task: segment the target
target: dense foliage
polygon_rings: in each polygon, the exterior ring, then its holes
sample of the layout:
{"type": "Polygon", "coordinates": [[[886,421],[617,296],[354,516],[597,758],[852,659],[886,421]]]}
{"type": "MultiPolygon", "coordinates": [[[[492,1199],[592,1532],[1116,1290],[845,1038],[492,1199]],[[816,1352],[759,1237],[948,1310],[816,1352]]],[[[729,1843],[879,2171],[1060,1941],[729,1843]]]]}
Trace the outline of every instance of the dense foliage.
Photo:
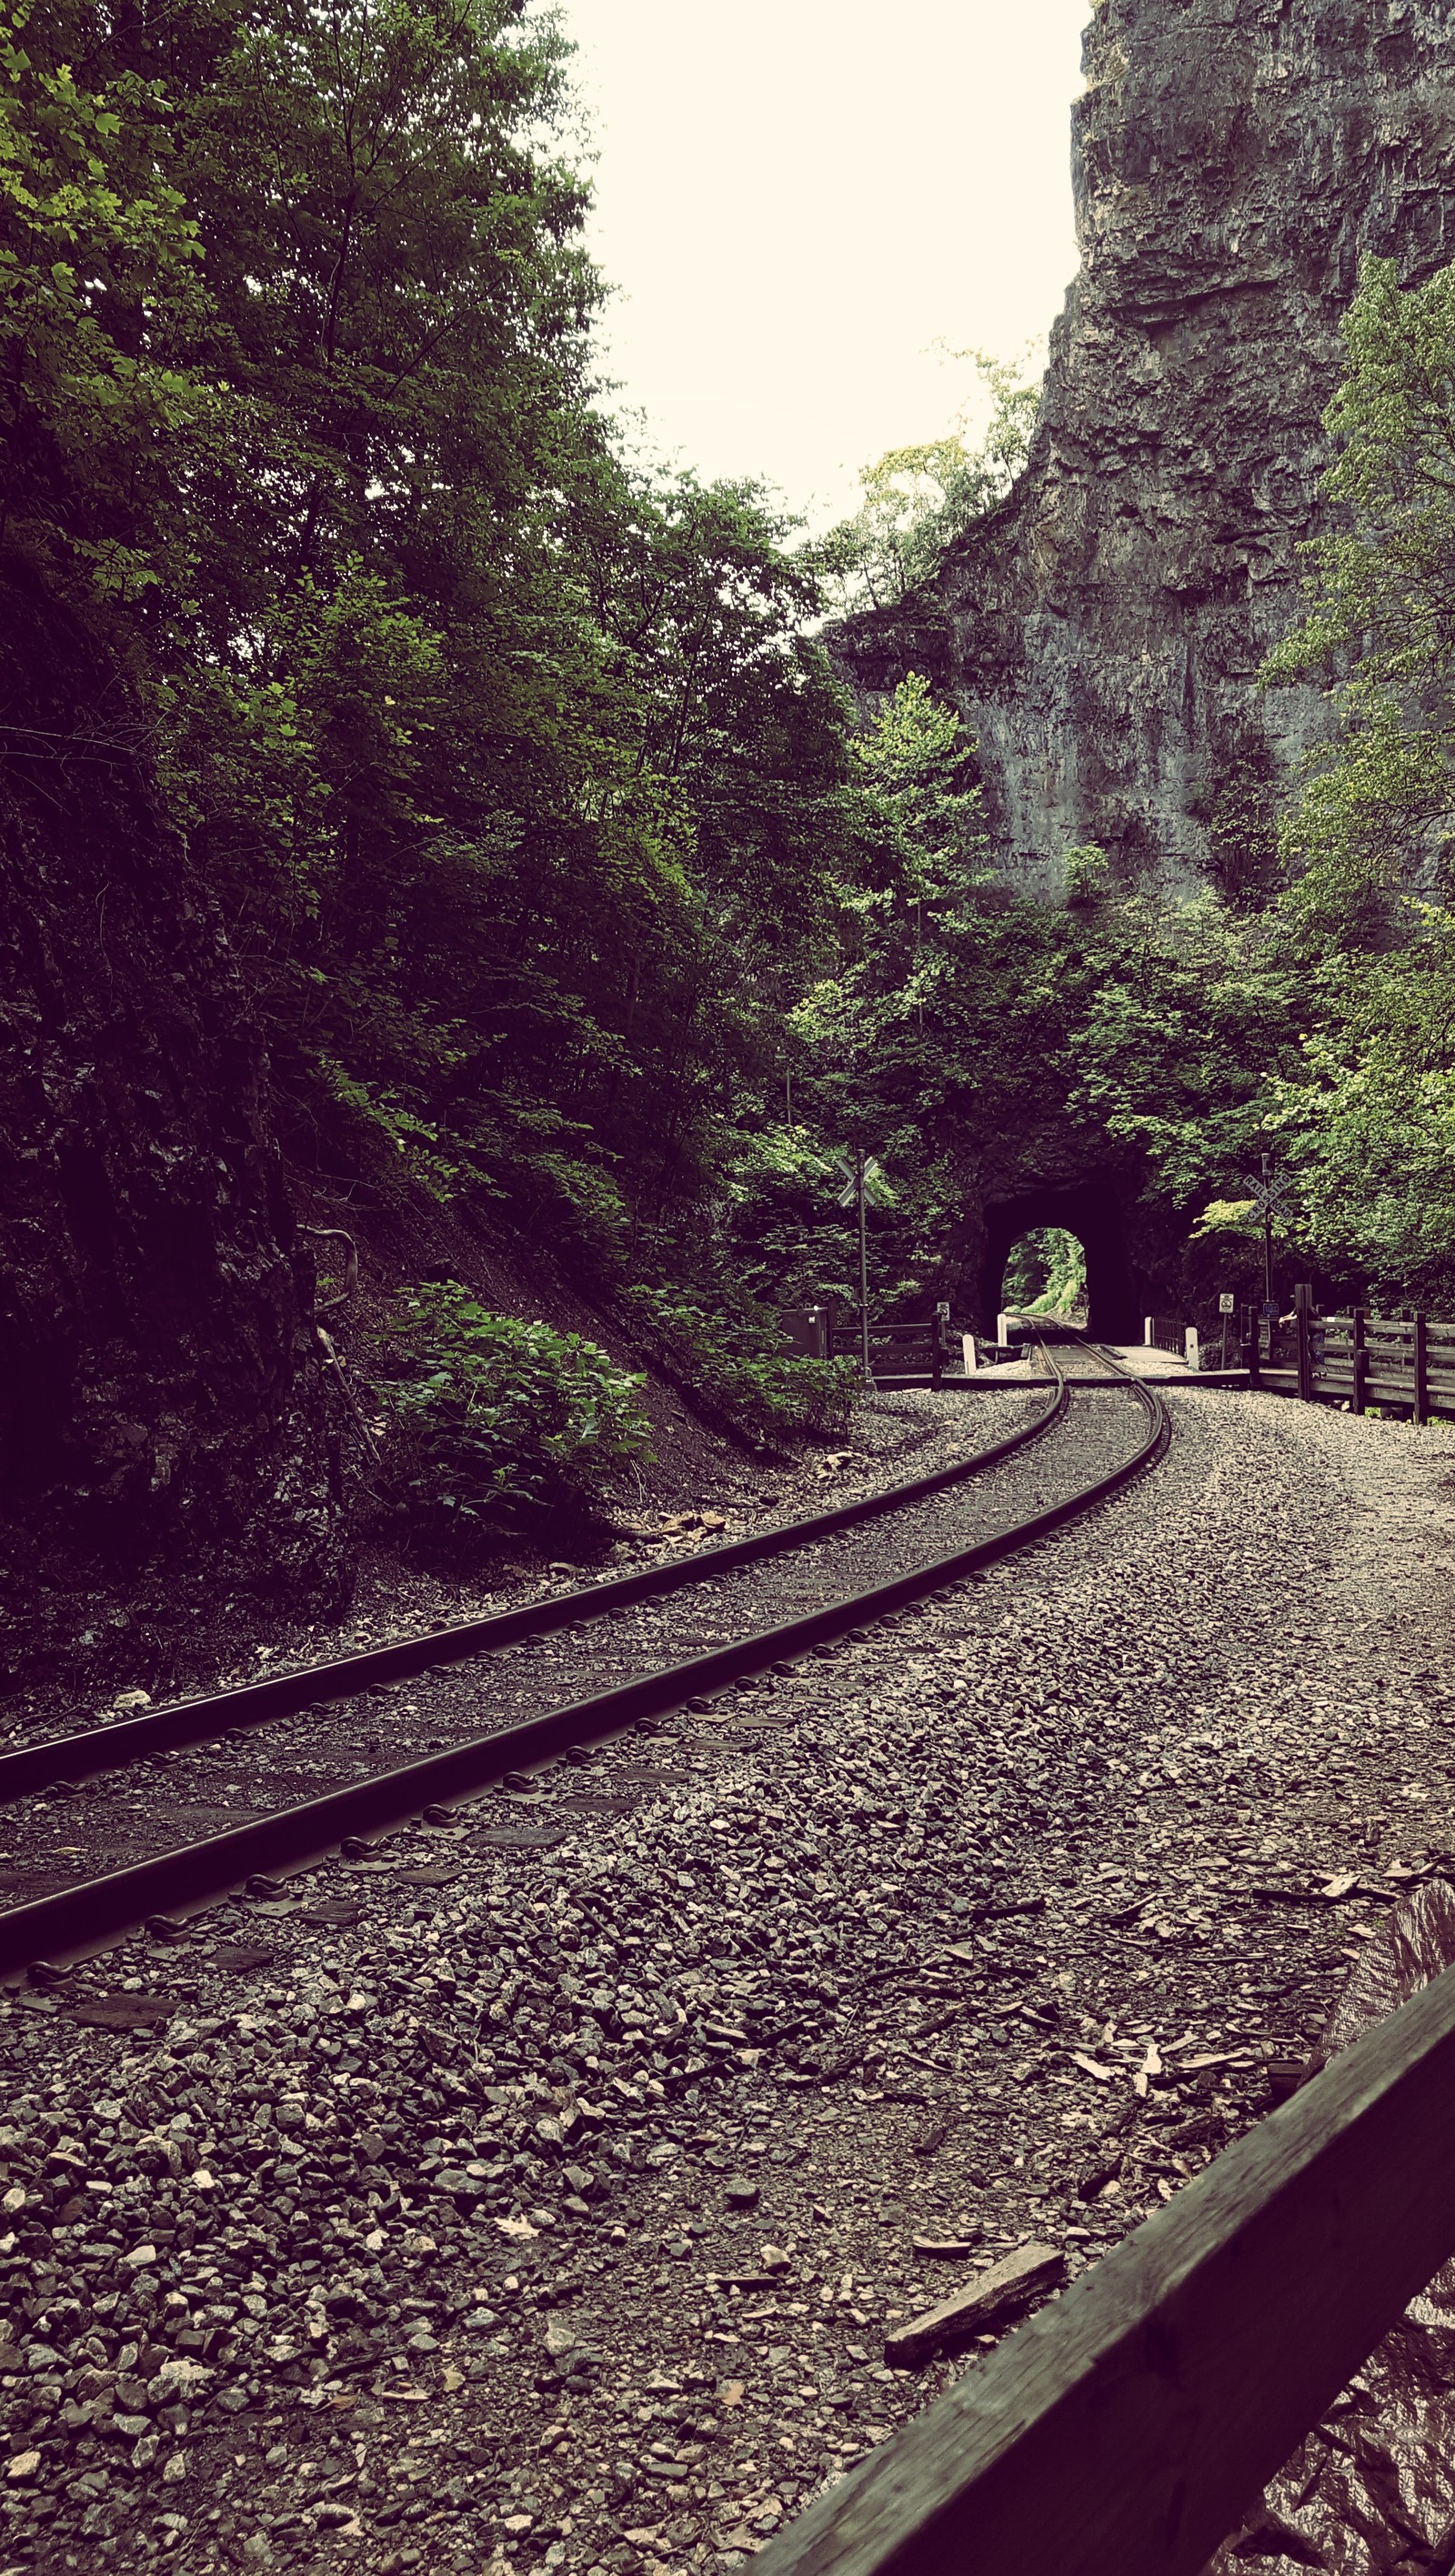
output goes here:
{"type": "Polygon", "coordinates": [[[533,1514],[583,1513],[611,1466],[648,1446],[649,1426],[638,1399],[643,1379],[618,1369],[602,1349],[587,1339],[493,1314],[458,1284],[424,1286],[405,1300],[390,1330],[381,1493],[415,1536],[445,1555],[468,1555],[483,1537],[533,1514]]]}
{"type": "Polygon", "coordinates": [[[1045,1227],[1033,1229],[1016,1242],[1006,1265],[1002,1295],[1006,1311],[1039,1317],[1085,1319],[1087,1275],[1085,1250],[1076,1236],[1063,1228],[1045,1227]]]}
{"type": "Polygon", "coordinates": [[[1455,916],[1449,906],[1449,858],[1455,782],[1455,266],[1403,291],[1389,262],[1369,261],[1344,325],[1347,371],[1325,419],[1338,451],[1324,487],[1332,507],[1326,531],[1311,547],[1312,613],[1270,660],[1270,682],[1316,677],[1328,688],[1336,721],[1283,828],[1288,936],[1300,959],[1301,1060],[1295,1072],[1270,1086],[1268,1124],[1298,1189],[1297,1239],[1325,1271],[1381,1295],[1455,1314],[1455,916]]]}
{"type": "MultiPolygon", "coordinates": [[[[220,905],[268,1039],[292,1159],[377,1203],[404,1196],[488,1205],[633,1308],[645,1343],[760,1432],[836,1418],[846,1377],[780,1356],[767,1307],[859,1295],[855,1157],[875,1158],[868,1226],[875,1305],[919,1308],[944,1288],[977,1141],[1044,1130],[1122,1159],[1175,1239],[1209,1209],[1188,1260],[1188,1294],[1255,1250],[1242,1179],[1272,1141],[1300,1184],[1293,1245],[1331,1280],[1455,1306],[1453,941],[1442,876],[1452,743],[1450,569],[1455,556],[1455,271],[1408,295],[1375,266],[1351,311],[1318,604],[1269,677],[1320,676],[1339,719],[1286,833],[1281,891],[1264,798],[1226,795],[1210,822],[1216,888],[1192,905],[1118,893],[1097,849],[1071,851],[1064,910],[1017,903],[996,881],[965,727],[915,676],[860,730],[814,635],[834,599],[896,596],[1007,491],[1026,452],[1036,393],[994,369],[989,433],[895,451],[870,470],[859,518],[809,548],[757,489],[630,462],[594,385],[591,328],[600,289],[580,242],[585,188],[563,147],[568,52],[549,10],[505,0],[168,0],[145,12],[99,11],[78,0],[0,0],[0,575],[46,586],[108,636],[126,676],[113,723],[151,749],[167,806],[220,905]]],[[[459,1308],[426,1301],[395,1434],[476,1513],[535,1490],[522,1463],[608,1458],[637,1436],[585,1346],[525,1344],[459,1308]]],[[[1037,1294],[1075,1295],[1075,1248],[1040,1245],[1037,1294]]]]}
{"type": "Polygon", "coordinates": [[[590,323],[600,290],[579,241],[585,190],[558,150],[567,51],[550,14],[515,0],[169,0],[147,13],[96,11],[81,0],[0,0],[0,386],[5,564],[12,578],[40,579],[108,633],[132,681],[127,721],[151,742],[168,805],[220,904],[266,1032],[293,1158],[377,1200],[408,1193],[486,1201],[604,1281],[664,1277],[719,1180],[741,1082],[777,1052],[780,1017],[834,943],[839,884],[868,863],[844,705],[807,630],[820,603],[816,577],[757,488],[641,471],[623,459],[592,390],[590,323]]]}

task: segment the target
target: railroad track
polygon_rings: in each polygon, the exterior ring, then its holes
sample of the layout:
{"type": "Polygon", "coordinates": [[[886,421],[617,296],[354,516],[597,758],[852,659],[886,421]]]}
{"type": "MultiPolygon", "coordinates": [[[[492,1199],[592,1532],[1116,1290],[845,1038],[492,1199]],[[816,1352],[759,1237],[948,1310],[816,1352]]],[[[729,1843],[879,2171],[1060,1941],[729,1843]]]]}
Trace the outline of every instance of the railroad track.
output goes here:
{"type": "MultiPolygon", "coordinates": [[[[274,1872],[308,1867],[369,1835],[416,1818],[447,1825],[450,1802],[498,1790],[485,1819],[487,1843],[549,1844],[654,1785],[677,1785],[692,1772],[613,1773],[588,1749],[680,1709],[710,1715],[712,1696],[757,1676],[766,1701],[802,1659],[978,1570],[1105,1500],[1162,1454],[1168,1427],[1161,1397],[1086,1345],[1103,1378],[1069,1380],[1047,1352],[1055,1390],[1018,1430],[952,1467],[810,1518],[559,1598],[115,1724],[59,1736],[0,1757],[0,1800],[12,1804],[20,1847],[0,1858],[0,1885],[21,1896],[0,1919],[0,1975],[34,1971],[103,1947],[140,1923],[175,1936],[181,1916],[242,1887],[266,1896],[274,1872]],[[532,1769],[565,1757],[571,1768],[548,1819],[539,1817],[532,1769]],[[1024,1509],[1026,1453],[1054,1427],[1060,1435],[1041,1452],[1031,1512],[1024,1509]],[[1136,1443],[1125,1441],[1126,1392],[1145,1417],[1136,1443]],[[75,1875],[100,1852],[115,1864],[96,1877],[75,1875]]],[[[795,1722],[765,1706],[739,1726],[795,1722]]]]}

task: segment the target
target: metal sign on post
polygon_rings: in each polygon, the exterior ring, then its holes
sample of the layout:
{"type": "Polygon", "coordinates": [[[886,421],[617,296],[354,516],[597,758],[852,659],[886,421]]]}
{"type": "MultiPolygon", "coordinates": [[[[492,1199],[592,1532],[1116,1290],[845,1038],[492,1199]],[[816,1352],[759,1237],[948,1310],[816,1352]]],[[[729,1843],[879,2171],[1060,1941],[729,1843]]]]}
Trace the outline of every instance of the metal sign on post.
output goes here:
{"type": "Polygon", "coordinates": [[[861,1349],[863,1377],[866,1387],[873,1385],[870,1357],[867,1258],[866,1195],[883,1171],[880,1163],[858,1148],[852,1165],[842,1152],[835,1157],[846,1177],[845,1185],[838,1195],[838,1205],[845,1209],[852,1207],[857,1199],[858,1209],[861,1303],[861,1349]]]}
{"type": "Polygon", "coordinates": [[[1244,1183],[1250,1193],[1255,1214],[1261,1217],[1263,1225],[1265,1264],[1265,1314],[1277,1316],[1273,1279],[1272,1229],[1275,1215],[1283,1216],[1293,1196],[1291,1184],[1273,1173],[1269,1155],[1261,1156],[1261,1176],[1258,1180],[1249,1179],[1244,1183]]]}
{"type": "Polygon", "coordinates": [[[1219,1313],[1224,1316],[1231,1316],[1235,1310],[1235,1300],[1233,1292],[1224,1291],[1219,1293],[1219,1313]]]}

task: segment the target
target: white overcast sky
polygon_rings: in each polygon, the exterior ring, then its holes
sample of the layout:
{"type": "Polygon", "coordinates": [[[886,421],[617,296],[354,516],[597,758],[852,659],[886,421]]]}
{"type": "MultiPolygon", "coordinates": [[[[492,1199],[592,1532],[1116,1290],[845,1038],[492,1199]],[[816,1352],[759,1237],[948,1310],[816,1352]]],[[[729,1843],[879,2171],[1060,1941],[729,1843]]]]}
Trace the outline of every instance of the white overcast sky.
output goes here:
{"type": "Polygon", "coordinates": [[[562,0],[561,19],[578,46],[575,78],[597,151],[591,248],[616,291],[602,329],[618,405],[642,411],[658,450],[706,475],[761,476],[818,524],[855,506],[857,470],[892,446],[941,434],[965,392],[969,370],[947,365],[935,342],[1011,356],[1050,325],[1075,267],[1069,168],[1069,106],[1077,91],[1087,0],[919,0],[903,11],[839,0],[562,0]]]}

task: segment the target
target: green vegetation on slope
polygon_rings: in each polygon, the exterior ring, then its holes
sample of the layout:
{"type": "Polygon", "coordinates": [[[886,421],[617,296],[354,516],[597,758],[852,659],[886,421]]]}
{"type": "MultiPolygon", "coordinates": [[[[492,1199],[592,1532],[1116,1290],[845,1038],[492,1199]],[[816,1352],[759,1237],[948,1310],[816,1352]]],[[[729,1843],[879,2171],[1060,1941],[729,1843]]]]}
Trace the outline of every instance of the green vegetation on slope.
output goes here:
{"type": "MultiPolygon", "coordinates": [[[[997,886],[965,728],[916,676],[860,731],[813,635],[830,597],[903,589],[1009,488],[1036,398],[1000,370],[988,440],[897,452],[871,471],[859,520],[808,548],[751,482],[707,484],[629,462],[593,384],[592,320],[601,291],[580,243],[586,189],[563,150],[566,50],[550,13],[519,0],[178,0],[134,16],[60,0],[0,0],[0,579],[52,592],[110,641],[171,815],[214,894],[266,1035],[292,1160],[378,1201],[404,1195],[488,1206],[634,1308],[645,1340],[760,1431],[833,1419],[844,1378],[777,1356],[767,1307],[857,1293],[857,1242],[844,1177],[863,1148],[887,1176],[870,1222],[875,1303],[916,1308],[938,1291],[963,1198],[964,1140],[1054,1131],[1130,1158],[1173,1233],[1218,1202],[1187,1273],[1191,1292],[1247,1224],[1240,1179],[1271,1140],[1299,1178],[1298,1250],[1331,1280],[1455,1307],[1451,929],[1441,875],[1451,740],[1452,287],[1449,273],[1409,296],[1373,268],[1349,317],[1349,373],[1332,412],[1338,530],[1318,550],[1321,602],[1269,677],[1317,667],[1339,696],[1343,725],[1285,830],[1285,890],[1272,884],[1266,814],[1232,804],[1213,819],[1218,890],[1187,906],[1116,894],[1094,849],[1069,853],[1067,908],[1036,910],[997,886]]],[[[477,1346],[454,1317],[450,1389],[405,1404],[415,1448],[476,1439],[486,1389],[591,1377],[588,1356],[477,1346]]],[[[503,1481],[478,1451],[481,1496],[530,1478],[519,1443],[503,1481]]]]}

